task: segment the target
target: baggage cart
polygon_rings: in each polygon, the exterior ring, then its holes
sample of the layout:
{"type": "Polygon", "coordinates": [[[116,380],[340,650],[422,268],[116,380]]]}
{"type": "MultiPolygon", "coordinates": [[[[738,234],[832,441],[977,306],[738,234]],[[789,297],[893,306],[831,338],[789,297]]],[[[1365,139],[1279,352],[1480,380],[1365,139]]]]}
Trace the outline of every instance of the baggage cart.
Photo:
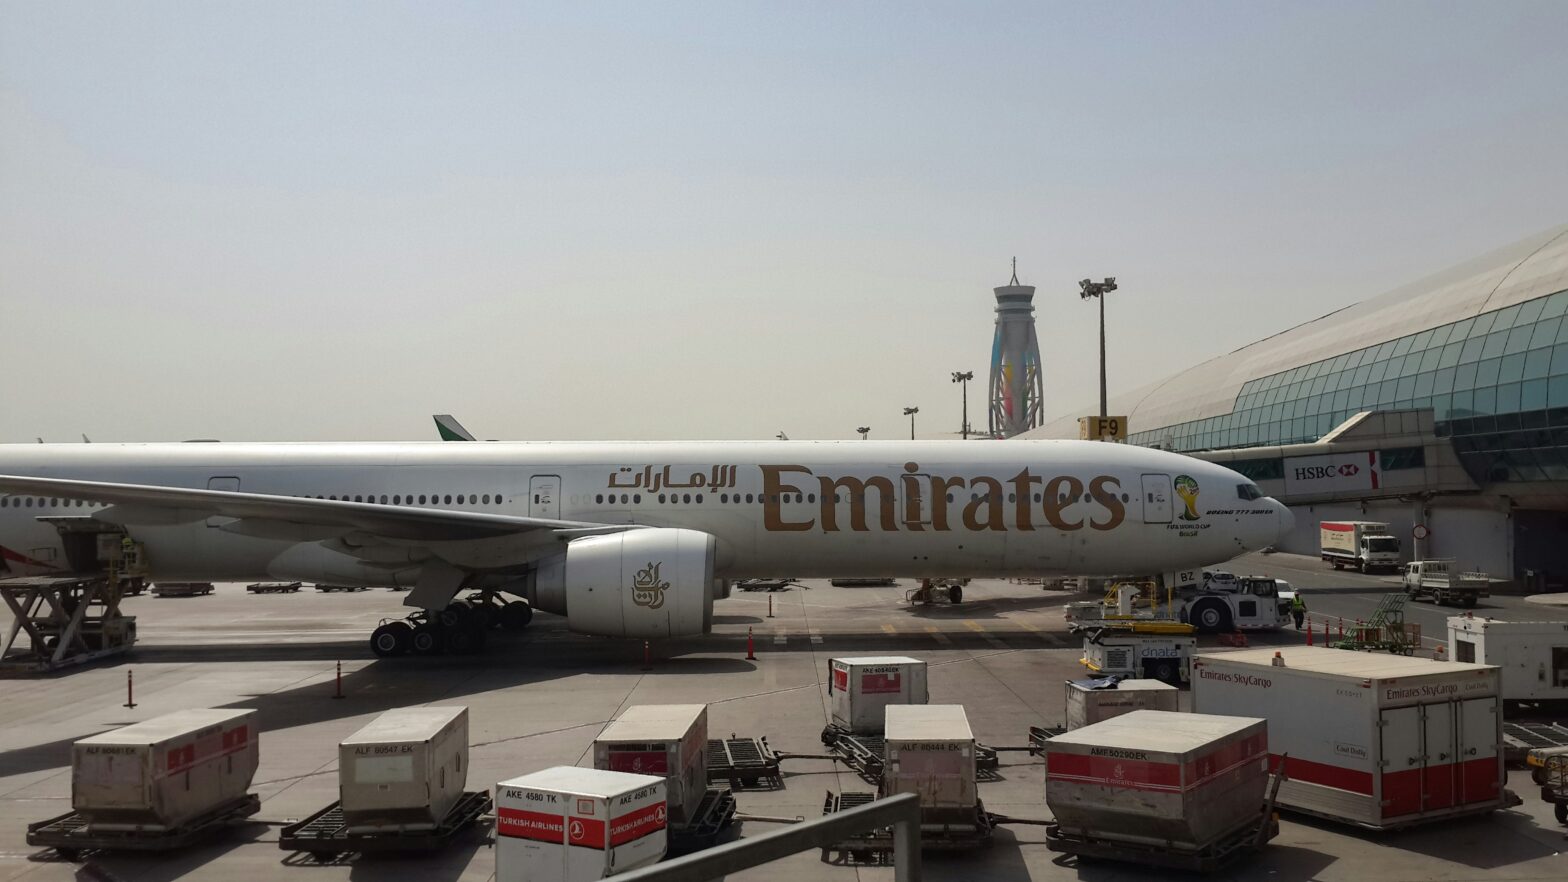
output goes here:
{"type": "Polygon", "coordinates": [[[158,582],[153,585],[151,592],[156,597],[187,597],[208,595],[213,593],[215,588],[212,582],[158,582]]]}
{"type": "Polygon", "coordinates": [[[707,744],[707,773],[710,781],[727,780],[733,790],[777,790],[783,787],[780,765],[781,755],[772,749],[765,738],[731,738],[725,739],[710,739],[707,744]]]}
{"type": "Polygon", "coordinates": [[[85,814],[74,811],[43,821],[27,825],[26,844],[54,849],[61,858],[72,862],[88,851],[167,851],[186,847],[206,840],[224,831],[233,824],[260,812],[260,798],[254,794],[247,795],[224,802],[175,826],[140,829],[133,827],[94,828],[85,814]]]}
{"type": "Polygon", "coordinates": [[[491,810],[492,804],[488,791],[463,792],[443,818],[433,826],[421,829],[388,828],[370,832],[353,832],[344,815],[341,802],[336,802],[301,821],[284,826],[280,833],[279,848],[288,852],[307,852],[318,862],[327,863],[347,854],[374,854],[435,851],[447,847],[463,832],[475,828],[475,822],[491,810]]]}
{"type": "Polygon", "coordinates": [[[253,583],[246,586],[247,592],[256,594],[275,593],[296,593],[302,588],[302,582],[295,582],[275,582],[253,583]]]}

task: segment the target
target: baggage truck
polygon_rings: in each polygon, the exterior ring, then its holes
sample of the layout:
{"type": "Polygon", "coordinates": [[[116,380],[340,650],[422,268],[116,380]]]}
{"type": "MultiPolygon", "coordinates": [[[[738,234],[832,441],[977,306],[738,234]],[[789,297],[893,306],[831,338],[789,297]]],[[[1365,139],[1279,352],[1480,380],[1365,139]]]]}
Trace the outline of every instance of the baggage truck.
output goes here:
{"type": "Polygon", "coordinates": [[[1193,662],[1193,710],[1200,713],[1257,715],[1269,720],[1271,754],[1285,757],[1286,776],[1277,801],[1283,807],[1371,829],[1390,829],[1463,815],[1489,812],[1506,805],[1499,670],[1494,666],[1312,647],[1294,647],[1200,654],[1193,662]]]}
{"type": "Polygon", "coordinates": [[[171,831],[246,798],[259,760],[255,710],[243,709],[198,709],[179,711],[76,741],[72,751],[72,807],[86,819],[89,831],[171,831]]]}
{"type": "Polygon", "coordinates": [[[1046,743],[1046,797],[1060,834],[1081,840],[1151,846],[1195,855],[1239,834],[1254,837],[1262,818],[1268,780],[1269,727],[1263,718],[1137,710],[1057,736],[1046,743]]]}
{"type": "Polygon", "coordinates": [[[666,783],[666,798],[670,823],[681,826],[691,823],[707,789],[707,754],[708,738],[707,707],[703,704],[643,705],[630,707],[604,729],[594,743],[594,764],[596,769],[662,776],[666,783]]]}
{"type": "Polygon", "coordinates": [[[1179,711],[1179,690],[1171,685],[1154,679],[1125,679],[1106,678],[1066,681],[1065,726],[1070,731],[1137,710],[1179,711]]]}
{"type": "Polygon", "coordinates": [[[830,659],[829,693],[831,710],[830,729],[836,728],[854,734],[881,734],[884,722],[884,709],[891,705],[925,704],[928,700],[926,662],[914,658],[899,656],[873,656],[830,659]]]}
{"type": "Polygon", "coordinates": [[[339,787],[343,817],[349,833],[434,831],[463,795],[468,767],[468,716],[466,707],[412,707],[387,711],[339,744],[339,787]]]}
{"type": "Polygon", "coordinates": [[[1568,622],[1513,622],[1467,616],[1452,616],[1448,620],[1449,658],[1457,662],[1470,662],[1499,666],[1502,698],[1510,702],[1533,702],[1568,701],[1568,622]]]}
{"type": "Polygon", "coordinates": [[[1386,523],[1353,521],[1321,521],[1320,526],[1320,547],[1322,560],[1332,564],[1336,570],[1346,566],[1368,573],[1376,569],[1384,569],[1391,572],[1400,568],[1400,539],[1390,534],[1386,523]]]}
{"type": "Polygon", "coordinates": [[[664,856],[667,844],[665,783],[662,777],[574,767],[555,767],[497,783],[495,791],[496,819],[496,882],[582,882],[601,879],[655,863],[664,856]]]}
{"type": "Polygon", "coordinates": [[[1489,596],[1490,578],[1483,572],[1461,572],[1455,561],[1438,559],[1412,562],[1405,566],[1402,580],[1406,595],[1412,599],[1428,597],[1435,603],[1441,605],[1461,605],[1468,608],[1475,606],[1479,598],[1489,596]]]}
{"type": "Polygon", "coordinates": [[[891,705],[886,708],[885,729],[886,760],[880,794],[885,797],[903,793],[914,793],[920,796],[923,825],[952,825],[975,826],[980,809],[977,790],[975,740],[963,707],[959,705],[891,705]]]}

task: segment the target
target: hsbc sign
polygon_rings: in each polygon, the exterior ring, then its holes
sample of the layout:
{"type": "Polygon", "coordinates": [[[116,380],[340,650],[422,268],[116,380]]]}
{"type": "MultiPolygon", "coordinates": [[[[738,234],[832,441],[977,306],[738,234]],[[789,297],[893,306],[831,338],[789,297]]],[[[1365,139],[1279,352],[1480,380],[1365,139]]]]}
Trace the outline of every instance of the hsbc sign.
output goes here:
{"type": "Polygon", "coordinates": [[[1304,457],[1285,458],[1284,466],[1287,495],[1304,495],[1340,492],[1377,490],[1381,486],[1377,451],[1362,452],[1304,457]]]}

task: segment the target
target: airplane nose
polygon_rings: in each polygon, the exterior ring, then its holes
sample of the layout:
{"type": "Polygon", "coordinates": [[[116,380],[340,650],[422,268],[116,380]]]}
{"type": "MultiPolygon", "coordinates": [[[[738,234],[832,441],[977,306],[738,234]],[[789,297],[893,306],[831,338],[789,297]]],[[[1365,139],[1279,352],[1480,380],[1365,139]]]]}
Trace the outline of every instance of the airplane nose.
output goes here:
{"type": "Polygon", "coordinates": [[[1285,505],[1275,500],[1271,499],[1276,511],[1278,533],[1276,539],[1276,543],[1283,540],[1295,527],[1295,518],[1293,512],[1285,505]]]}

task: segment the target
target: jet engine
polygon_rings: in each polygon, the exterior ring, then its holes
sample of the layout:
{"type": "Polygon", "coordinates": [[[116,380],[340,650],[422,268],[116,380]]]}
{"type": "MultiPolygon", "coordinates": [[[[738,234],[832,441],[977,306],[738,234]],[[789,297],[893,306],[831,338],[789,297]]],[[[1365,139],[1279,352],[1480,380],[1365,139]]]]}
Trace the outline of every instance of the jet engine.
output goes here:
{"type": "Polygon", "coordinates": [[[533,598],[538,608],[566,616],[570,630],[588,634],[648,639],[709,633],[716,585],[714,576],[715,538],[704,532],[675,528],[649,528],[575,539],[567,544],[565,553],[541,561],[534,575],[533,598]]]}

